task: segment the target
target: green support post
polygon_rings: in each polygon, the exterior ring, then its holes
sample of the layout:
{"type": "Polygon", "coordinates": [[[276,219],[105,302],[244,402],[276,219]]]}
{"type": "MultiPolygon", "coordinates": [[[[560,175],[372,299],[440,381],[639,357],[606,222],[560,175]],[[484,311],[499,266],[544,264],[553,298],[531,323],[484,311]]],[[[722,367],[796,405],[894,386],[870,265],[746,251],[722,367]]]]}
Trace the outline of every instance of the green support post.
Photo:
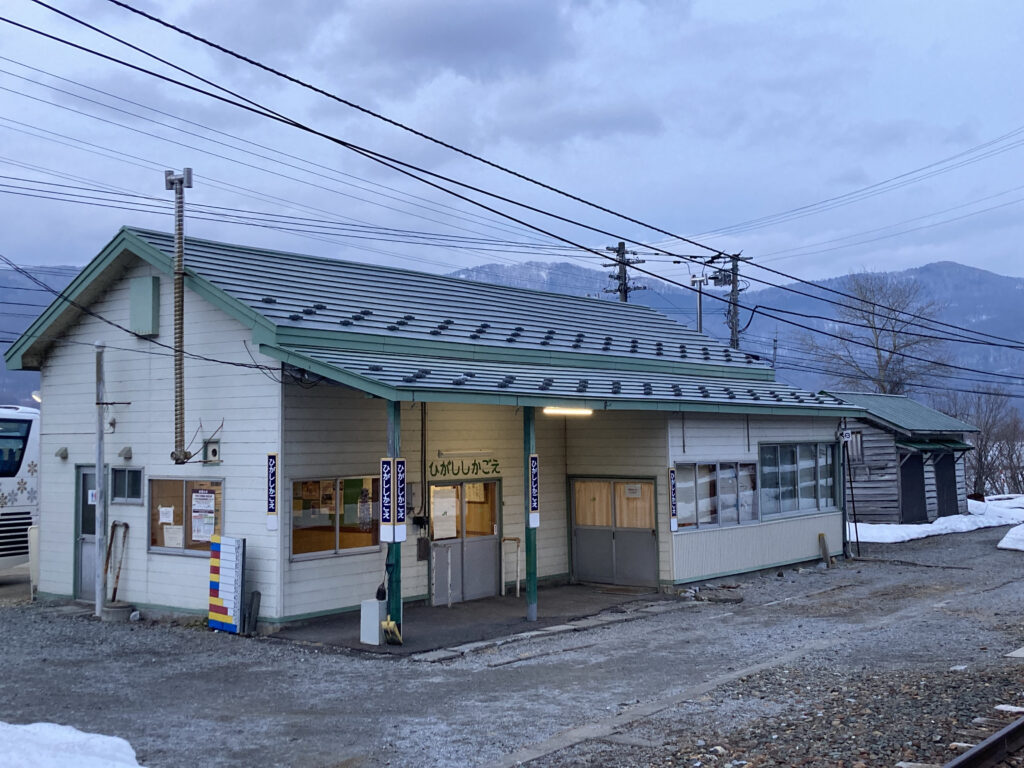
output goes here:
{"type": "Polygon", "coordinates": [[[531,489],[530,466],[530,455],[536,452],[535,425],[535,411],[533,406],[523,406],[524,444],[523,466],[524,476],[524,506],[525,532],[527,621],[537,621],[537,555],[536,528],[530,527],[530,499],[531,489]]]}
{"type": "MultiPolygon", "coordinates": [[[[387,611],[401,632],[402,620],[401,575],[401,542],[390,542],[387,546],[386,571],[388,575],[387,600],[387,611]]],[[[400,401],[387,401],[387,457],[396,458],[400,456],[400,433],[401,427],[400,401]]]]}

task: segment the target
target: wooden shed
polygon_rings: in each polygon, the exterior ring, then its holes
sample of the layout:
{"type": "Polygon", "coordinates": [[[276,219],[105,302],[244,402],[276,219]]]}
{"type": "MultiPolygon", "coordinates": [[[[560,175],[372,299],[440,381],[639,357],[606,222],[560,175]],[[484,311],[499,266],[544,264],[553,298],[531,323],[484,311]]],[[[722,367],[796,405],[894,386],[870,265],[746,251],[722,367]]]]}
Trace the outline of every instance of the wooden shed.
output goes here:
{"type": "Polygon", "coordinates": [[[963,456],[973,447],[965,442],[965,434],[979,431],[975,427],[922,404],[904,395],[893,395],[841,392],[832,394],[846,403],[864,408],[867,417],[849,420],[847,427],[851,432],[848,450],[847,494],[852,498],[857,521],[870,523],[927,523],[941,516],[967,513],[966,486],[963,456]]]}

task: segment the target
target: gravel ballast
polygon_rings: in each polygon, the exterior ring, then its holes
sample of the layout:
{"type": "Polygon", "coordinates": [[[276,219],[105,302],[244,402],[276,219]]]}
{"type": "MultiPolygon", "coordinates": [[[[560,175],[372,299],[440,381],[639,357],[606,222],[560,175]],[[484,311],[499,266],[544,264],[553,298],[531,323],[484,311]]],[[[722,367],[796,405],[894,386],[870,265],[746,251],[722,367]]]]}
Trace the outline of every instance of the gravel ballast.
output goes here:
{"type": "Polygon", "coordinates": [[[50,604],[0,606],[0,640],[5,668],[0,680],[0,720],[13,723],[54,722],[128,739],[143,765],[377,766],[515,765],[894,766],[899,760],[940,763],[952,757],[951,742],[968,741],[974,716],[994,716],[996,703],[1024,705],[1024,660],[1005,657],[1024,644],[1024,596],[1019,586],[1024,553],[996,549],[1002,528],[900,544],[864,547],[865,561],[840,561],[837,568],[793,567],[701,585],[699,596],[730,595],[728,601],[679,602],[678,608],[629,621],[491,647],[435,663],[335,651],[269,639],[243,639],[190,626],[151,623],[105,624],[86,617],[69,617],[50,604]]]}

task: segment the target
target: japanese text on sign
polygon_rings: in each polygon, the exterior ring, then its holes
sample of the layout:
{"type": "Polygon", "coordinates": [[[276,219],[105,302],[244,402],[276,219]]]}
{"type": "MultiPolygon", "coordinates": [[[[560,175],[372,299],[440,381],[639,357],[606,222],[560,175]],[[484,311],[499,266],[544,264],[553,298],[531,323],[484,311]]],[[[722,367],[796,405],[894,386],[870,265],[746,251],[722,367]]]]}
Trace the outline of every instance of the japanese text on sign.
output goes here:
{"type": "Polygon", "coordinates": [[[278,458],[277,454],[268,454],[267,459],[267,515],[277,515],[277,462],[278,458]]]}
{"type": "Polygon", "coordinates": [[[500,474],[499,461],[495,459],[450,459],[442,461],[433,461],[429,463],[428,470],[431,477],[485,476],[495,476],[500,474]]]}
{"type": "Polygon", "coordinates": [[[381,525],[393,525],[393,498],[392,494],[393,490],[393,478],[392,474],[393,464],[393,460],[389,458],[381,459],[380,504],[381,508],[380,515],[380,519],[381,525]]]}
{"type": "Polygon", "coordinates": [[[403,525],[406,521],[406,460],[400,458],[395,460],[395,516],[397,525],[403,525]]]}
{"type": "Polygon", "coordinates": [[[530,483],[530,503],[529,512],[539,512],[539,458],[537,454],[530,454],[529,459],[530,483]]]}

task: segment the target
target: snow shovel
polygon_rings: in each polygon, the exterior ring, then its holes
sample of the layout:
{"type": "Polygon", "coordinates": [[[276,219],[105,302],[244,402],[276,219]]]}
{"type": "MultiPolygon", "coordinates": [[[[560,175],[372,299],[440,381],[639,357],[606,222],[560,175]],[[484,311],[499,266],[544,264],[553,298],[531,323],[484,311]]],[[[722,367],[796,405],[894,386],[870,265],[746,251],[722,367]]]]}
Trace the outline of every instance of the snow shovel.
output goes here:
{"type": "Polygon", "coordinates": [[[381,622],[381,627],[385,640],[388,644],[403,645],[401,634],[396,623],[391,618],[388,613],[386,620],[381,622]]]}

